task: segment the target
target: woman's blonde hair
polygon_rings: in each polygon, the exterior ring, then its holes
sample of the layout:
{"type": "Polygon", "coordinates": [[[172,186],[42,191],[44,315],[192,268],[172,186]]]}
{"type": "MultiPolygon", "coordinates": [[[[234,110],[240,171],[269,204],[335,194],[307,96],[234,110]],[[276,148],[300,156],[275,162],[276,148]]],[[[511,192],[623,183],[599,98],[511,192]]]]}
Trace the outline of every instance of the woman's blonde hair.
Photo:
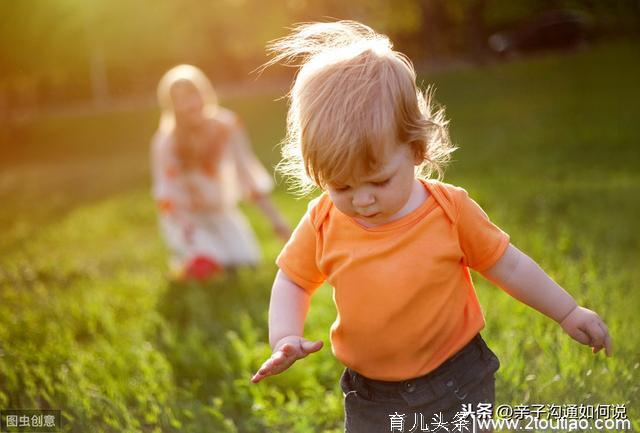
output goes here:
{"type": "Polygon", "coordinates": [[[443,175],[444,166],[455,149],[450,141],[443,109],[433,110],[429,90],[423,93],[416,85],[416,74],[410,60],[403,54],[393,50],[390,40],[367,26],[353,21],[303,24],[294,28],[292,34],[269,43],[268,50],[274,56],[265,66],[281,62],[287,65],[300,67],[289,96],[289,107],[287,119],[287,134],[282,143],[282,160],[277,167],[300,193],[305,193],[317,186],[323,189],[329,184],[346,180],[376,170],[398,143],[408,144],[417,161],[423,161],[416,170],[420,176],[443,175]]]}
{"type": "Polygon", "coordinates": [[[162,111],[160,119],[159,129],[163,131],[171,131],[175,125],[175,117],[171,91],[176,83],[183,82],[187,82],[194,86],[203,99],[205,115],[212,117],[218,109],[218,100],[217,95],[211,83],[204,73],[198,68],[192,65],[182,64],[172,68],[163,75],[159,82],[157,89],[157,93],[158,103],[162,111]]]}
{"type": "Polygon", "coordinates": [[[164,133],[174,135],[173,150],[178,160],[184,168],[193,168],[198,167],[211,174],[215,174],[227,140],[230,133],[230,127],[215,118],[219,109],[217,95],[210,81],[202,71],[193,65],[182,64],[172,68],[164,74],[158,85],[157,96],[161,111],[159,130],[164,133]],[[201,136],[197,139],[191,136],[189,128],[176,123],[172,90],[175,86],[184,84],[191,87],[201,96],[203,103],[203,116],[208,122],[208,127],[201,132],[201,136]]]}

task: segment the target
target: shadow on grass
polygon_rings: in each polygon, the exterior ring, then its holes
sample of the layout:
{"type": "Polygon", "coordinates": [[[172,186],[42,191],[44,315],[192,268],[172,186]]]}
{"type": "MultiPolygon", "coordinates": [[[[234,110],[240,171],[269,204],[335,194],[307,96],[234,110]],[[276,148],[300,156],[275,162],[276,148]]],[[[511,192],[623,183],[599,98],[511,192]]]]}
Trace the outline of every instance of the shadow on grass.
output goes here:
{"type": "MultiPolygon", "coordinates": [[[[205,283],[168,281],[166,291],[158,306],[158,311],[164,319],[160,329],[158,346],[172,366],[176,384],[181,388],[189,390],[192,396],[205,403],[214,398],[230,397],[231,388],[238,382],[249,382],[249,375],[256,361],[256,347],[266,344],[266,328],[269,294],[274,270],[259,269],[242,269],[233,274],[225,274],[205,283]]],[[[233,399],[240,398],[236,394],[233,399]]]]}

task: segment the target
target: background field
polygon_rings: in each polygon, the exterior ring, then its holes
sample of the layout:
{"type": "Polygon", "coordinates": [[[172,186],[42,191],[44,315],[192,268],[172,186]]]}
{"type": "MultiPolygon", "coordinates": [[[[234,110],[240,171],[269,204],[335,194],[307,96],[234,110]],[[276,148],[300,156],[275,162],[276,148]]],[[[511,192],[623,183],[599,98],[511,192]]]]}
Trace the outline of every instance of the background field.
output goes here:
{"type": "MultiPolygon", "coordinates": [[[[255,386],[248,383],[251,374],[268,354],[266,316],[275,256],[281,246],[254,207],[245,207],[264,247],[264,266],[204,285],[170,283],[165,277],[165,251],[156,231],[155,209],[149,194],[147,152],[158,114],[155,108],[109,114],[48,117],[15,126],[10,132],[14,145],[3,151],[0,174],[0,408],[62,408],[66,431],[295,432],[342,431],[342,397],[336,382],[342,369],[327,348],[294,366],[288,373],[255,386]]],[[[573,342],[554,324],[474,275],[488,324],[482,334],[502,361],[497,381],[497,403],[625,404],[636,429],[640,427],[640,317],[640,236],[637,226],[640,215],[640,155],[638,133],[640,122],[640,53],[637,43],[609,43],[581,52],[552,55],[423,77],[437,86],[436,98],[447,107],[454,142],[460,147],[444,180],[465,187],[520,248],[531,255],[582,303],[603,315],[614,338],[615,357],[606,359],[573,342]]],[[[275,145],[283,135],[285,106],[273,93],[222,101],[242,116],[250,131],[256,151],[268,167],[278,161],[275,145]]],[[[307,327],[308,337],[328,340],[328,329],[335,315],[329,287],[323,287],[314,299],[307,327]]],[[[294,200],[280,186],[275,199],[293,225],[304,212],[306,200],[294,200]]]]}

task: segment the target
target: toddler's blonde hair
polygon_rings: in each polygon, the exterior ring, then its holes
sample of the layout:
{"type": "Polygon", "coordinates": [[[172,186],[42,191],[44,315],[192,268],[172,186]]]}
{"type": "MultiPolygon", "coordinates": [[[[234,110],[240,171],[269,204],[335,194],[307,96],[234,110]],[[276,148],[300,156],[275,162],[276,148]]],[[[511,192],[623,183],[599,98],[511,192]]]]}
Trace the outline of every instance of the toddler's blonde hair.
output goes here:
{"type": "Polygon", "coordinates": [[[423,92],[416,86],[416,74],[411,62],[406,56],[392,49],[392,44],[386,36],[378,34],[368,26],[352,21],[303,24],[294,28],[292,34],[269,43],[268,50],[274,56],[265,66],[280,62],[300,68],[290,93],[286,136],[282,143],[283,159],[277,167],[300,193],[305,193],[317,186],[323,189],[328,185],[359,177],[376,170],[389,154],[396,150],[399,143],[409,145],[413,156],[421,162],[416,173],[420,176],[443,175],[443,169],[455,148],[450,141],[443,109],[432,110],[431,91],[423,92]]]}
{"type": "Polygon", "coordinates": [[[173,86],[180,82],[189,82],[198,92],[203,100],[204,106],[203,110],[205,115],[211,117],[215,114],[218,109],[218,100],[217,95],[211,83],[202,70],[192,65],[186,64],[181,64],[172,68],[165,73],[160,80],[157,89],[157,93],[158,103],[162,111],[160,119],[159,129],[163,131],[171,131],[175,125],[175,117],[173,104],[171,93],[173,86]]]}

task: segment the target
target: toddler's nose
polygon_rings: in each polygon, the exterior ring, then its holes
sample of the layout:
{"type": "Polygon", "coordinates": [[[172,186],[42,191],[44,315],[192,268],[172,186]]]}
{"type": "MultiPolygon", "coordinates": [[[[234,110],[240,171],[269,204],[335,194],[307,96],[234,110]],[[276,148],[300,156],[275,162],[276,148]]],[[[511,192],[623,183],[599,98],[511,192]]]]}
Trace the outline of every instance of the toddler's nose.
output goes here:
{"type": "Polygon", "coordinates": [[[365,208],[375,203],[375,199],[373,194],[364,191],[362,192],[358,192],[354,193],[352,200],[352,205],[356,208],[365,208]]]}

